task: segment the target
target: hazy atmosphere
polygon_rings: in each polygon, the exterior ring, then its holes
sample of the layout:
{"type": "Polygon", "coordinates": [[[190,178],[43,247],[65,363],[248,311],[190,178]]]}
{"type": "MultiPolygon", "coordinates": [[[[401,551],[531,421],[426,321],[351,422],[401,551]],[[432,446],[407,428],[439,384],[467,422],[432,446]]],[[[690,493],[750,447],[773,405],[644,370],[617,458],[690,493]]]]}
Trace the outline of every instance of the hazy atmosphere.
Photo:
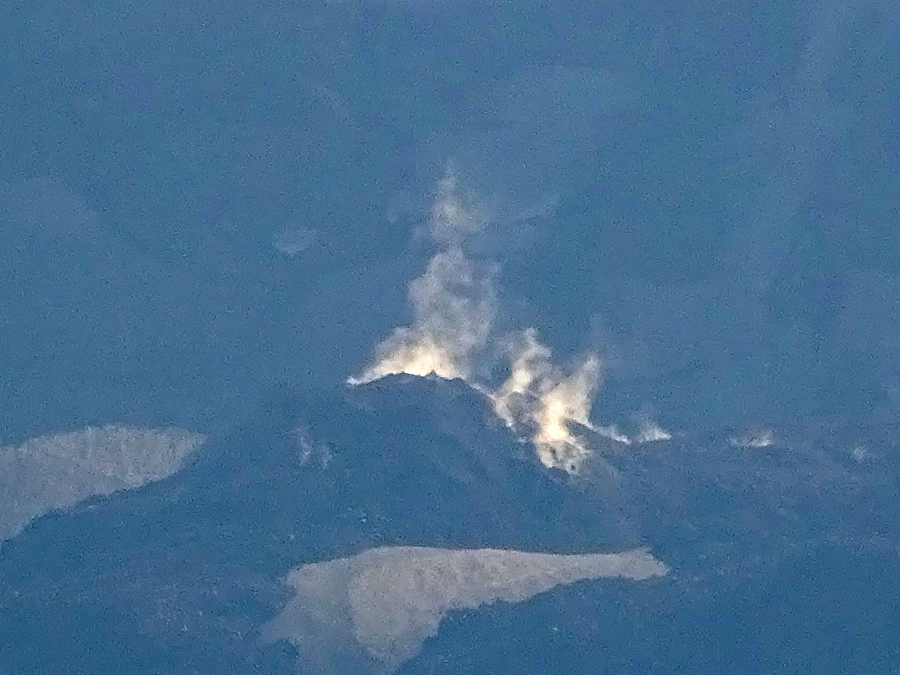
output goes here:
{"type": "Polygon", "coordinates": [[[775,672],[802,662],[810,672],[897,672],[900,449],[900,4],[886,0],[589,3],[473,0],[263,0],[252,2],[0,2],[0,673],[50,673],[77,662],[85,673],[598,672],[775,672]]]}
{"type": "Polygon", "coordinates": [[[583,3],[396,2],[264,3],[244,7],[220,3],[7,3],[2,11],[4,64],[0,134],[0,327],[3,337],[0,400],[5,443],[82,424],[125,421],[206,431],[244,407],[259,385],[275,381],[328,384],[360,372],[392,330],[413,320],[406,287],[449,240],[428,233],[428,216],[449,170],[477,220],[465,235],[466,256],[493,285],[492,324],[512,330],[533,327],[563,364],[594,351],[603,359],[602,419],[626,418],[648,405],[668,424],[694,426],[812,415],[898,415],[900,358],[898,253],[898,9],[888,2],[591,5],[583,3]]]}

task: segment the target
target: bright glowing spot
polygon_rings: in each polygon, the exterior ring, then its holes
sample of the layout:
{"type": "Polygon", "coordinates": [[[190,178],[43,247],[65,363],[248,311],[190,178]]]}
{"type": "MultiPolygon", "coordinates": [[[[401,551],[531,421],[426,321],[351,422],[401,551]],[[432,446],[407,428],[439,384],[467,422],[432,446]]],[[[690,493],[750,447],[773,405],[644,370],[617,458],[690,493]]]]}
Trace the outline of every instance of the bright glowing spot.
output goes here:
{"type": "Polygon", "coordinates": [[[359,384],[379,379],[387,375],[404,373],[423,376],[432,373],[447,379],[469,379],[471,372],[471,359],[487,342],[495,315],[495,295],[489,275],[480,274],[458,246],[454,246],[435,255],[422,276],[412,282],[409,294],[414,313],[413,327],[398,328],[378,349],[376,361],[361,376],[348,380],[352,384],[359,384]]]}

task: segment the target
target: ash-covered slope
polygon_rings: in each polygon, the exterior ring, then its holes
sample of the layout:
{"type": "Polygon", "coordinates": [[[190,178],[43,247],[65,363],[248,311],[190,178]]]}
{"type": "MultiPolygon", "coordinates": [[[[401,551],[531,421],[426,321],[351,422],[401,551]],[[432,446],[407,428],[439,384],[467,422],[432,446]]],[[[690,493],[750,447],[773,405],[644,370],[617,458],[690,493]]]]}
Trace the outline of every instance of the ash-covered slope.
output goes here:
{"type": "Polygon", "coordinates": [[[45,513],[71,506],[93,495],[108,495],[121,489],[133,489],[169,476],[178,470],[186,459],[204,440],[203,436],[178,429],[142,429],[119,425],[108,425],[102,428],[89,427],[75,432],[51,434],[31,439],[18,446],[0,447],[0,543],[18,534],[27,523],[45,513]]]}
{"type": "MultiPolygon", "coordinates": [[[[896,673],[900,663],[900,467],[895,426],[803,425],[754,438],[740,432],[679,435],[664,443],[606,449],[598,479],[578,480],[543,467],[529,446],[516,441],[493,415],[486,399],[462,382],[402,376],[357,387],[310,393],[276,391],[247,422],[209,443],[187,468],[167,480],[42,518],[0,548],[0,671],[11,673],[314,673],[320,670],[285,640],[263,640],[263,628],[288,608],[320,593],[323,586],[303,584],[298,595],[282,582],[293,569],[337,569],[346,560],[386,547],[509,550],[540,553],[616,553],[647,545],[669,575],[652,581],[586,581],[548,591],[516,604],[503,601],[509,592],[529,598],[517,581],[485,596],[436,592],[437,604],[425,604],[412,631],[396,633],[405,659],[397,673],[844,672],[896,673]],[[468,610],[485,597],[502,601],[468,610]]],[[[361,606],[327,598],[318,608],[325,613],[361,606]]],[[[355,619],[344,627],[365,644],[376,644],[355,619]]],[[[335,589],[355,588],[359,574],[346,574],[335,589]]]]}
{"type": "Polygon", "coordinates": [[[611,552],[632,547],[637,542],[613,498],[592,497],[571,488],[564,475],[552,475],[496,421],[486,399],[463,383],[403,376],[352,389],[307,393],[279,390],[265,400],[251,419],[210,444],[193,463],[171,478],[133,492],[90,502],[38,520],[0,550],[0,668],[14,673],[39,672],[129,673],[154,672],[295,672],[295,655],[288,643],[266,644],[259,639],[258,628],[274,617],[288,596],[281,581],[291,568],[389,545],[504,549],[558,553],[611,552]]]}

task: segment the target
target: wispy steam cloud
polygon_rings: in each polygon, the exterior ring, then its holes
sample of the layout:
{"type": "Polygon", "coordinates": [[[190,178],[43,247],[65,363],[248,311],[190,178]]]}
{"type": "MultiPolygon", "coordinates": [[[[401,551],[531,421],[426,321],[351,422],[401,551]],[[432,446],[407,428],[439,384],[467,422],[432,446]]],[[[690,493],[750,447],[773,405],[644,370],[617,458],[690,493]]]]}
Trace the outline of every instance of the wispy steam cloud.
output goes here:
{"type": "Polygon", "coordinates": [[[474,354],[486,345],[495,315],[495,299],[490,276],[479,272],[458,245],[435,254],[424,274],[411,283],[409,295],[414,312],[414,321],[411,327],[398,328],[378,349],[377,360],[358,378],[350,378],[352,384],[369,382],[391,374],[405,373],[423,376],[432,373],[447,379],[459,378],[467,380],[471,377],[471,361],[474,354]]]}
{"type": "Polygon", "coordinates": [[[577,472],[583,462],[590,454],[588,443],[572,431],[569,423],[574,422],[591,430],[602,431],[590,422],[592,402],[600,381],[601,365],[599,358],[593,353],[584,358],[568,373],[551,364],[551,351],[539,342],[535,329],[528,329],[507,349],[511,359],[510,376],[493,394],[495,412],[512,428],[525,427],[531,430],[531,438],[544,465],[577,472]]]}
{"type": "Polygon", "coordinates": [[[294,228],[292,229],[285,229],[276,234],[273,239],[273,245],[279,251],[290,257],[296,256],[311,247],[316,241],[318,234],[317,230],[306,228],[294,228]]]}
{"type": "Polygon", "coordinates": [[[436,243],[444,245],[460,246],[468,236],[482,229],[485,221],[478,217],[477,210],[466,203],[459,186],[456,172],[451,166],[439,183],[436,197],[429,222],[429,229],[436,243]]]}
{"type": "Polygon", "coordinates": [[[641,425],[637,436],[635,440],[639,443],[649,443],[663,441],[667,441],[672,439],[672,434],[661,427],[657,422],[650,420],[645,420],[641,425]]]}
{"type": "Polygon", "coordinates": [[[567,371],[551,363],[551,351],[539,341],[535,329],[526,330],[518,337],[492,340],[497,308],[497,295],[493,285],[490,267],[470,260],[465,248],[467,239],[482,229],[487,219],[462,196],[455,172],[451,170],[440,183],[428,223],[429,238],[439,247],[423,274],[411,283],[409,293],[413,314],[413,325],[396,329],[377,349],[375,361],[360,376],[349,378],[350,384],[367,383],[391,374],[434,375],[447,379],[460,378],[488,393],[499,416],[512,428],[529,436],[545,465],[577,473],[591,452],[588,442],[571,429],[579,426],[621,442],[629,442],[612,428],[595,427],[590,420],[592,402],[600,382],[601,362],[597,354],[588,354],[567,371]],[[510,377],[497,387],[477,381],[474,364],[478,356],[496,349],[498,345],[506,345],[503,350],[510,361],[510,377]]]}
{"type": "Polygon", "coordinates": [[[413,311],[413,326],[399,328],[378,348],[375,362],[358,377],[349,379],[350,384],[366,383],[391,374],[405,373],[422,376],[433,373],[443,378],[471,380],[472,374],[472,358],[487,345],[496,314],[496,295],[493,285],[491,270],[484,269],[466,256],[463,247],[465,238],[479,229],[480,224],[473,210],[466,205],[458,189],[455,174],[450,172],[441,182],[429,222],[429,231],[434,242],[442,248],[430,260],[425,273],[410,284],[409,296],[413,311]]]}

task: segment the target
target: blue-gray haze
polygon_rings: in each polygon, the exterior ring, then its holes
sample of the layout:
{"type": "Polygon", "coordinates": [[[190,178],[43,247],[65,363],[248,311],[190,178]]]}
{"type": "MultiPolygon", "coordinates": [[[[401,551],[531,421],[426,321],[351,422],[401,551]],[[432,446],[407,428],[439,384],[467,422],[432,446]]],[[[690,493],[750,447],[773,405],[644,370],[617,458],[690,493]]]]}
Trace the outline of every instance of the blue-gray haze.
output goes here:
{"type": "MultiPolygon", "coordinates": [[[[670,429],[701,430],[787,424],[899,424],[900,415],[900,6],[887,0],[590,3],[474,0],[258,1],[253,3],[8,0],[0,5],[0,447],[53,431],[117,422],[217,433],[252,409],[259,393],[278,381],[307,388],[336,385],[370,363],[376,344],[410,320],[407,289],[434,251],[423,232],[437,184],[451,170],[483,207],[486,222],[467,243],[467,255],[493,273],[499,298],[496,322],[503,330],[533,326],[563,362],[591,350],[600,353],[605,372],[594,417],[604,422],[626,422],[644,410],[670,429]]],[[[760,609],[743,605],[733,621],[753,623],[760,609]]],[[[853,588],[866,589],[862,568],[850,565],[853,588]]],[[[815,634],[803,645],[834,644],[834,634],[815,634]]],[[[827,652],[819,666],[839,671],[838,653],[827,652]]],[[[876,643],[896,635],[874,618],[876,643]]],[[[808,563],[814,569],[843,565],[820,555],[808,563]]],[[[650,635],[665,640],[667,626],[657,617],[650,635]]],[[[897,590],[880,567],[877,588],[897,590]]],[[[499,608],[483,623],[513,621],[499,608]]],[[[676,469],[648,461],[660,476],[676,469]]]]}
{"type": "Polygon", "coordinates": [[[900,358],[898,254],[900,39],[893,2],[829,3],[591,3],[391,2],[125,3],[8,2],[3,5],[0,149],[0,331],[0,409],[7,439],[88,422],[133,418],[205,430],[240,407],[258,384],[274,380],[325,382],[339,381],[367,360],[375,342],[406,318],[406,283],[420,272],[428,255],[412,236],[430,192],[450,160],[480,195],[504,200],[508,212],[555,200],[528,228],[498,226],[485,245],[485,257],[499,262],[505,317],[511,325],[535,325],[562,356],[596,346],[614,354],[602,404],[611,418],[648,404],[669,423],[689,426],[802,415],[897,413],[900,358]],[[280,234],[297,230],[307,249],[290,256],[273,246],[280,234]]]}

